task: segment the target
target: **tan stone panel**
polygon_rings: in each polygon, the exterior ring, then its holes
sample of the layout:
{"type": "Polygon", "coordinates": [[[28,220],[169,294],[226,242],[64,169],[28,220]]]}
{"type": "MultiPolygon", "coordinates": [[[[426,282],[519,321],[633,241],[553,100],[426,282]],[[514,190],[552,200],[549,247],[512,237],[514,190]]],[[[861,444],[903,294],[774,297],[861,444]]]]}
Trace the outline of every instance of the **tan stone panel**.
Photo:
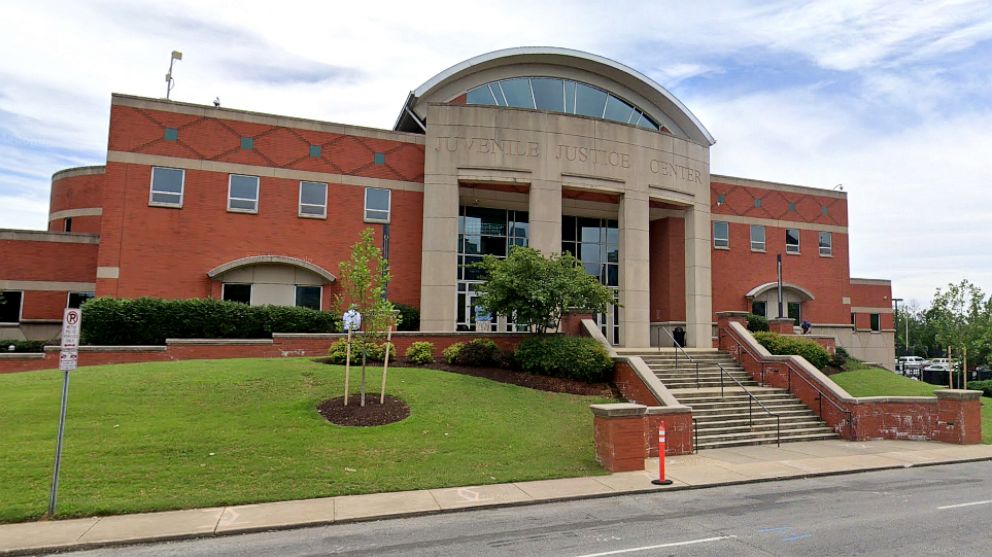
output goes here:
{"type": "Polygon", "coordinates": [[[422,252],[437,252],[450,253],[453,262],[457,251],[458,229],[458,221],[457,217],[452,217],[448,218],[437,218],[425,219],[425,232],[422,238],[422,252]],[[426,232],[429,225],[430,233],[426,232]]]}
{"type": "Polygon", "coordinates": [[[455,252],[426,251],[422,253],[422,284],[426,286],[437,285],[453,286],[456,281],[456,274],[457,262],[455,252]]]}

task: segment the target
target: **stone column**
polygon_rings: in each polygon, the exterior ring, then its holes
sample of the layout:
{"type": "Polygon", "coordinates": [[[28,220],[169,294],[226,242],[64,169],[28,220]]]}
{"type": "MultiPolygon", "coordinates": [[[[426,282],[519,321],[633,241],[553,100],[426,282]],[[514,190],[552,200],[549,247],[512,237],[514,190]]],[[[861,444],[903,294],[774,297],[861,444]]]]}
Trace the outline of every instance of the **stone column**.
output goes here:
{"type": "Polygon", "coordinates": [[[709,205],[705,203],[697,203],[685,210],[685,273],[687,346],[699,348],[712,348],[712,306],[711,243],[711,226],[709,205]]]}
{"type": "Polygon", "coordinates": [[[621,345],[625,347],[648,347],[650,343],[650,286],[649,273],[650,269],[649,248],[649,203],[647,193],[638,191],[627,191],[621,198],[619,206],[620,293],[621,345]]]}
{"type": "Polygon", "coordinates": [[[459,193],[456,176],[433,175],[424,187],[421,288],[421,315],[420,330],[427,332],[450,332],[455,330],[456,312],[456,284],[459,193]]]}
{"type": "Polygon", "coordinates": [[[560,183],[544,180],[534,180],[531,184],[529,194],[529,224],[528,245],[540,251],[546,256],[561,253],[562,188],[560,183]]]}

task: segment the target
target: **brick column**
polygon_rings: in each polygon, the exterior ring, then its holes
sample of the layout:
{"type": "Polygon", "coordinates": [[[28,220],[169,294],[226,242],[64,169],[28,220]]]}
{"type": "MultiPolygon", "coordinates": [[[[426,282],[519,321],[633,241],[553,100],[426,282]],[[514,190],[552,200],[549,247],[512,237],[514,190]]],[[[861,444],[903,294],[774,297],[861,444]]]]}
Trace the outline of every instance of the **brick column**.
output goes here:
{"type": "Polygon", "coordinates": [[[770,331],[778,334],[787,335],[795,335],[794,320],[791,318],[771,318],[768,319],[770,331]]]}
{"type": "Polygon", "coordinates": [[[735,322],[739,323],[746,328],[747,326],[747,318],[748,312],[740,311],[724,311],[716,313],[718,324],[718,340],[719,342],[718,349],[724,351],[729,351],[731,347],[730,339],[726,331],[729,330],[730,323],[735,322]]]}
{"type": "Polygon", "coordinates": [[[648,446],[645,436],[645,414],[648,407],[638,404],[618,403],[616,404],[597,404],[590,407],[594,415],[594,425],[597,459],[609,472],[617,472],[643,470],[648,451],[648,446]]]}
{"type": "Polygon", "coordinates": [[[935,440],[943,442],[961,444],[977,444],[982,441],[981,422],[981,391],[965,390],[945,390],[934,391],[938,399],[937,406],[938,416],[937,420],[935,440]]]}

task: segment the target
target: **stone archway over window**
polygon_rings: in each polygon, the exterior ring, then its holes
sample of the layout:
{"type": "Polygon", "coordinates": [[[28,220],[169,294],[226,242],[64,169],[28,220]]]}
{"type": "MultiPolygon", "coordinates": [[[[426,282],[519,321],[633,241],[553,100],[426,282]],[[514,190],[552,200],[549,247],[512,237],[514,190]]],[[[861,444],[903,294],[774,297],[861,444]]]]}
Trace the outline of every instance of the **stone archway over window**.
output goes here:
{"type": "Polygon", "coordinates": [[[215,295],[225,300],[257,305],[267,304],[306,307],[314,309],[326,309],[325,285],[335,281],[336,277],[324,268],[301,259],[286,256],[272,255],[261,255],[236,259],[213,268],[206,275],[220,285],[215,291],[215,295]]]}
{"type": "MultiPolygon", "coordinates": [[[[778,316],[777,311],[778,298],[777,293],[777,282],[769,282],[755,287],[746,293],[746,297],[749,303],[749,311],[769,318],[778,316]]],[[[793,283],[783,283],[783,314],[794,319],[797,324],[804,318],[805,310],[804,306],[806,302],[814,300],[815,296],[807,289],[793,283]]]]}

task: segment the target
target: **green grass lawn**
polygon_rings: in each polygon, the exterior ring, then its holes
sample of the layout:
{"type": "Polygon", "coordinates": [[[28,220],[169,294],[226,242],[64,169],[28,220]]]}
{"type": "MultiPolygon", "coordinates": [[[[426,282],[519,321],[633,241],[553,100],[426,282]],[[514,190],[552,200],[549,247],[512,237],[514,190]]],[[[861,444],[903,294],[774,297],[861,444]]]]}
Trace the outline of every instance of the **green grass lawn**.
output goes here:
{"type": "MultiPolygon", "coordinates": [[[[884,369],[869,367],[862,367],[861,369],[835,374],[829,377],[855,397],[871,396],[932,396],[934,391],[943,387],[909,379],[884,369]]],[[[983,443],[992,445],[992,398],[982,397],[982,427],[983,443]]]]}
{"type": "MultiPolygon", "coordinates": [[[[412,415],[402,422],[371,428],[349,428],[332,425],[316,412],[318,402],[343,394],[343,367],[320,364],[306,359],[244,359],[150,363],[80,368],[71,377],[59,503],[59,517],[175,509],[365,493],[530,480],[605,473],[595,460],[590,404],[606,399],[544,392],[436,370],[391,368],[387,393],[406,400],[412,415]]],[[[62,373],[43,371],[0,376],[0,523],[38,518],[46,509],[54,457],[62,373]]],[[[369,383],[377,387],[381,379],[378,370],[369,373],[369,383]]],[[[356,393],[358,373],[353,369],[352,384],[356,393]]]]}

